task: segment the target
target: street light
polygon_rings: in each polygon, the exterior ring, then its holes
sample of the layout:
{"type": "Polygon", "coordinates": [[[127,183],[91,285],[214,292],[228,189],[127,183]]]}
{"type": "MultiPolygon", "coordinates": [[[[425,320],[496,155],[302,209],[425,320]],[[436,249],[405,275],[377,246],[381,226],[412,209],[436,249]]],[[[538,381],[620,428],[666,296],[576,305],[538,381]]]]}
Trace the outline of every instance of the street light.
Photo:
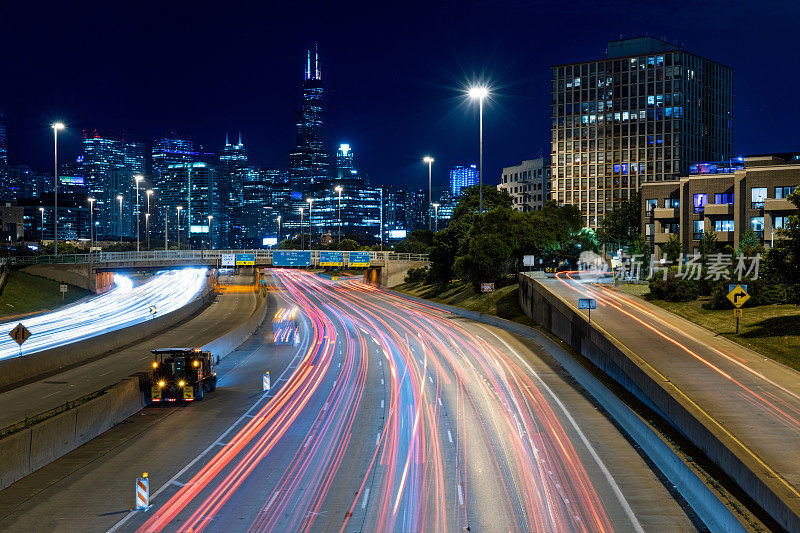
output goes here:
{"type": "Polygon", "coordinates": [[[149,227],[150,205],[150,198],[154,192],[152,189],[148,189],[146,192],[147,205],[146,222],[147,246],[150,250],[150,238],[149,227]]]}
{"type": "Polygon", "coordinates": [[[304,211],[303,207],[298,207],[301,219],[300,224],[301,247],[301,250],[304,250],[304,243],[303,222],[303,215],[304,211]]]}
{"type": "Polygon", "coordinates": [[[58,240],[58,235],[57,231],[58,225],[58,197],[57,193],[58,189],[58,168],[57,145],[58,131],[65,129],[65,125],[59,121],[51,125],[54,133],[54,208],[55,212],[54,221],[54,255],[58,255],[58,250],[57,246],[58,240]]]}
{"type": "Polygon", "coordinates": [[[93,213],[93,205],[96,200],[92,197],[88,197],[88,201],[90,205],[90,250],[89,248],[90,258],[94,247],[93,245],[94,241],[94,236],[93,213]]]}
{"type": "Polygon", "coordinates": [[[277,217],[277,223],[278,227],[277,238],[278,243],[282,242],[281,241],[280,237],[281,231],[281,217],[279,214],[277,217]]]}
{"type": "Polygon", "coordinates": [[[313,227],[312,214],[313,202],[313,198],[309,198],[305,201],[307,201],[309,205],[309,247],[311,250],[313,236],[312,233],[313,227]]]}
{"type": "Polygon", "coordinates": [[[211,227],[213,216],[214,215],[209,215],[207,216],[208,222],[209,242],[209,249],[213,249],[213,237],[211,231],[211,227]]]}
{"type": "Polygon", "coordinates": [[[182,206],[177,206],[176,208],[177,214],[177,218],[178,248],[179,253],[181,249],[180,234],[180,215],[182,208],[183,210],[182,206]]]}
{"type": "Polygon", "coordinates": [[[432,185],[432,179],[431,181],[432,171],[432,163],[434,162],[434,158],[430,156],[424,156],[423,160],[428,166],[428,211],[427,209],[428,217],[428,229],[431,230],[431,222],[430,218],[431,212],[432,185]]]}
{"type": "Polygon", "coordinates": [[[119,202],[119,241],[121,244],[122,238],[122,211],[123,199],[123,195],[119,194],[116,197],[119,202]]]}
{"type": "Polygon", "coordinates": [[[139,183],[145,178],[141,175],[135,175],[136,191],[136,222],[137,244],[137,254],[140,250],[140,241],[139,220],[140,216],[139,201],[139,183]]]}
{"type": "Polygon", "coordinates": [[[479,163],[479,213],[483,213],[483,197],[482,182],[483,174],[482,170],[483,154],[483,122],[482,118],[483,114],[483,104],[484,100],[489,94],[488,88],[484,86],[476,86],[471,88],[470,88],[468,93],[470,98],[479,100],[479,146],[480,150],[479,163]]]}
{"type": "Polygon", "coordinates": [[[44,214],[45,210],[44,207],[40,207],[39,209],[41,213],[40,237],[40,245],[44,246],[43,245],[43,241],[44,221],[44,214]]]}
{"type": "Polygon", "coordinates": [[[338,210],[339,232],[339,245],[341,245],[342,230],[341,207],[341,203],[343,188],[337,185],[334,189],[338,194],[338,210]]]}
{"type": "Polygon", "coordinates": [[[434,216],[434,232],[438,231],[438,209],[441,205],[438,203],[433,203],[432,206],[433,206],[435,215],[434,216]]]}
{"type": "Polygon", "coordinates": [[[164,228],[165,244],[165,251],[168,251],[168,214],[169,210],[168,206],[165,206],[165,224],[164,228]]]}

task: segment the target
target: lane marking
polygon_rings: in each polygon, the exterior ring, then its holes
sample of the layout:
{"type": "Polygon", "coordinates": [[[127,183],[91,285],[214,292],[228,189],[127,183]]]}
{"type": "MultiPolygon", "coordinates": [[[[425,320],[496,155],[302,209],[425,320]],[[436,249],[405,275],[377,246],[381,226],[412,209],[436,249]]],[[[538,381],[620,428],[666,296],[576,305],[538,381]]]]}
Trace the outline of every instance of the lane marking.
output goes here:
{"type": "Polygon", "coordinates": [[[375,445],[378,446],[380,442],[381,433],[380,432],[377,434],[376,441],[375,445]]]}
{"type": "Polygon", "coordinates": [[[457,486],[458,492],[459,505],[464,505],[464,502],[462,488],[460,482],[457,486]]]}
{"type": "Polygon", "coordinates": [[[361,508],[364,509],[366,508],[370,491],[370,488],[366,488],[365,490],[364,497],[362,503],[361,508]]]}
{"type": "Polygon", "coordinates": [[[381,400],[381,401],[380,405],[382,410],[384,407],[384,400],[381,400]]]}
{"type": "Polygon", "coordinates": [[[439,397],[437,398],[439,406],[440,406],[444,405],[442,403],[441,397],[439,397]]]}
{"type": "Polygon", "coordinates": [[[547,384],[542,379],[529,363],[508,343],[492,331],[480,323],[475,323],[480,327],[497,339],[521,362],[560,408],[603,473],[619,502],[632,524],[634,530],[640,533],[644,533],[644,529],[630,506],[614,478],[596,451],[566,407],[547,384]]]}
{"type": "Polygon", "coordinates": [[[384,385],[384,380],[382,377],[381,381],[381,385],[384,385]]]}
{"type": "Polygon", "coordinates": [[[453,443],[453,440],[452,435],[450,430],[447,431],[448,437],[448,439],[450,443],[453,443]]]}
{"type": "Polygon", "coordinates": [[[280,491],[276,491],[270,499],[265,509],[265,511],[269,510],[269,509],[274,502],[278,496],[280,491]]]}

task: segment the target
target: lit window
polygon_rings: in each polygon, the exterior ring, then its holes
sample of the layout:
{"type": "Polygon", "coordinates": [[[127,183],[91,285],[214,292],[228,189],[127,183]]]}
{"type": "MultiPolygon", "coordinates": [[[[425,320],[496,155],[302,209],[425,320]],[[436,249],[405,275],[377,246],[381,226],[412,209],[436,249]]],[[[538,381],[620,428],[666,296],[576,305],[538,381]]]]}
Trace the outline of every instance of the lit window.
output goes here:
{"type": "Polygon", "coordinates": [[[715,220],[715,231],[722,232],[722,231],[726,232],[730,232],[734,231],[734,220],[715,220]]]}
{"type": "Polygon", "coordinates": [[[773,220],[773,227],[777,229],[785,229],[788,221],[788,217],[786,216],[776,216],[773,220]]]}
{"type": "Polygon", "coordinates": [[[751,217],[751,227],[754,232],[760,236],[763,236],[764,226],[764,216],[758,217],[751,217]]]}
{"type": "Polygon", "coordinates": [[[708,194],[704,193],[694,194],[694,213],[704,213],[704,208],[708,201],[708,194]]]}
{"type": "Polygon", "coordinates": [[[733,204],[734,198],[733,193],[724,193],[720,194],[715,194],[715,204],[733,204]]]}
{"type": "Polygon", "coordinates": [[[699,220],[697,221],[693,221],[693,240],[699,240],[703,238],[704,228],[704,220],[699,220]]]}
{"type": "Polygon", "coordinates": [[[754,209],[759,209],[764,207],[764,201],[767,196],[767,187],[760,187],[758,188],[751,188],[751,207],[754,209]]]}
{"type": "Polygon", "coordinates": [[[793,186],[785,186],[781,187],[776,187],[776,192],[775,199],[784,199],[788,197],[794,191],[795,187],[793,186]]]}
{"type": "Polygon", "coordinates": [[[656,199],[647,199],[646,202],[646,213],[650,213],[656,208],[658,204],[658,200],[656,199]]]}

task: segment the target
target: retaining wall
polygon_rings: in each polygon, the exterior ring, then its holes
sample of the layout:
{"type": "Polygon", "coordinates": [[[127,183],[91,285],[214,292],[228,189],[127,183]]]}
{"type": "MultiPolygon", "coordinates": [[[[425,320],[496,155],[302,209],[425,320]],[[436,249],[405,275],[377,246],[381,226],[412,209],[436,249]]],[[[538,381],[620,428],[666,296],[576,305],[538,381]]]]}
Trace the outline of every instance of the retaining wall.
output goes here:
{"type": "Polygon", "coordinates": [[[99,435],[138,411],[144,406],[144,398],[139,388],[138,378],[126,378],[110,388],[96,398],[20,431],[0,440],[0,490],[55,460],[99,435]]]}
{"type": "Polygon", "coordinates": [[[591,394],[629,436],[640,446],[643,451],[678,490],[710,530],[731,532],[747,530],[738,518],[708,485],[677,455],[672,447],[628,406],[569,354],[537,330],[519,323],[480,313],[403,294],[403,297],[445,310],[455,315],[491,325],[532,340],[538,344],[586,390],[591,394]]]}
{"type": "Polygon", "coordinates": [[[65,367],[83,363],[102,354],[116,349],[173,326],[191,316],[212,302],[215,296],[207,288],[198,298],[179,309],[159,317],[109,333],[93,337],[56,348],[50,349],[0,361],[0,388],[8,387],[49,373],[55,372],[65,367]]]}
{"type": "Polygon", "coordinates": [[[785,486],[774,478],[761,462],[748,453],[742,446],[720,430],[712,420],[686,398],[677,387],[646,365],[638,363],[638,356],[596,327],[559,297],[549,291],[539,282],[521,274],[519,281],[519,303],[527,315],[565,342],[656,412],[715,463],[729,476],[759,505],[783,527],[790,531],[800,531],[800,502],[785,486]]]}
{"type": "Polygon", "coordinates": [[[258,294],[259,302],[251,317],[234,329],[212,341],[204,345],[201,349],[209,351],[217,358],[221,359],[233,351],[252,335],[265,319],[267,308],[267,298],[259,292],[258,294]]]}

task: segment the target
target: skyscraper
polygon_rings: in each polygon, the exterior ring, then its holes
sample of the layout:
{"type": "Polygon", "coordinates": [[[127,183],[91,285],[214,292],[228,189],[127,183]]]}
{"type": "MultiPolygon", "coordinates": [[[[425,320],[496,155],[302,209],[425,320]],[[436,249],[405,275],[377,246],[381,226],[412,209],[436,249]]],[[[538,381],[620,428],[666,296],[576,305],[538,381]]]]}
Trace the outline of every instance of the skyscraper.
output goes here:
{"type": "Polygon", "coordinates": [[[234,227],[240,226],[241,210],[243,206],[243,173],[238,171],[247,168],[248,159],[246,150],[239,132],[238,144],[231,144],[226,132],[226,142],[219,156],[218,180],[219,212],[219,219],[215,221],[219,232],[219,239],[215,242],[221,247],[229,247],[233,245],[234,235],[234,227]]]}
{"type": "Polygon", "coordinates": [[[550,199],[550,190],[551,182],[549,158],[538,158],[531,160],[525,160],[519,165],[503,168],[500,183],[497,187],[499,191],[506,191],[512,198],[512,207],[517,210],[525,212],[541,209],[550,199]]]}
{"type": "Polygon", "coordinates": [[[5,200],[9,199],[9,192],[10,186],[8,169],[7,146],[7,136],[4,110],[0,109],[0,199],[5,200]]]}
{"type": "Polygon", "coordinates": [[[302,93],[302,100],[297,113],[296,126],[296,144],[289,154],[289,175],[292,187],[292,208],[286,226],[295,228],[299,227],[299,215],[296,209],[305,205],[305,197],[316,189],[318,185],[330,181],[329,155],[324,147],[325,143],[323,123],[323,88],[318,53],[315,46],[314,54],[308,50],[302,93]]]}
{"type": "MultiPolygon", "coordinates": [[[[190,245],[196,248],[208,247],[210,243],[208,215],[213,216],[216,221],[219,217],[219,201],[216,184],[217,174],[215,170],[204,162],[176,163],[168,166],[161,179],[160,188],[160,197],[162,209],[166,210],[170,243],[177,243],[178,220],[177,207],[181,205],[180,224],[182,249],[190,245]]],[[[211,227],[215,248],[220,237],[218,226],[212,222],[211,227]]],[[[161,216],[165,216],[163,210],[161,216]]]]}
{"type": "Polygon", "coordinates": [[[701,161],[717,161],[729,158],[731,153],[733,69],[686,51],[675,45],[650,37],[609,42],[605,59],[552,66],[552,178],[551,198],[560,204],[575,204],[582,211],[585,226],[596,228],[602,221],[604,214],[634,194],[642,183],[662,181],[688,174],[690,163],[701,161]]]}
{"type": "Polygon", "coordinates": [[[453,196],[457,198],[462,195],[463,189],[468,187],[478,185],[479,181],[479,172],[476,165],[473,164],[468,166],[459,165],[453,166],[450,170],[450,189],[453,196]]]}

